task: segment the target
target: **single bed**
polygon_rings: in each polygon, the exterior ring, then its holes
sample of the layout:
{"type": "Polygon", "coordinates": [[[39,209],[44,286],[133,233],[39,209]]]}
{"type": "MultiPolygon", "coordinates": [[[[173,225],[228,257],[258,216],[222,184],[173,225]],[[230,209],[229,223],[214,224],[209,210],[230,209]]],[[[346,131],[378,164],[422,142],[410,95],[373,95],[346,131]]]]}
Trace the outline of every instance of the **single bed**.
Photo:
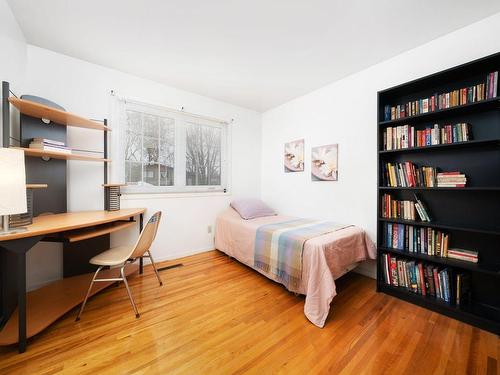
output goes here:
{"type": "MultiPolygon", "coordinates": [[[[362,261],[369,259],[375,259],[376,250],[374,245],[362,228],[354,226],[348,226],[344,228],[307,240],[304,245],[302,259],[302,277],[297,289],[290,291],[305,295],[304,313],[309,320],[318,327],[323,327],[328,316],[330,304],[336,293],[335,280],[354,268],[362,261]]],[[[216,222],[215,245],[217,249],[259,272],[274,281],[280,282],[275,276],[254,267],[254,248],[257,229],[264,225],[282,222],[295,218],[278,215],[261,217],[244,221],[233,208],[229,208],[217,216],[216,222]]]]}

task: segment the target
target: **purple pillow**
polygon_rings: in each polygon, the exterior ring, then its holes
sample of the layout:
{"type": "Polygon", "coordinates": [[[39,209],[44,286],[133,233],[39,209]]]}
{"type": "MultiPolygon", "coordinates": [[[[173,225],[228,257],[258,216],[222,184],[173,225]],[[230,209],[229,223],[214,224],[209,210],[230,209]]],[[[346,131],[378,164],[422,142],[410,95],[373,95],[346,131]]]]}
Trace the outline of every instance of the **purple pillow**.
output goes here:
{"type": "Polygon", "coordinates": [[[271,216],[276,215],[276,212],[259,199],[239,199],[231,202],[230,206],[237,211],[242,218],[246,220],[260,217],[271,216]]]}

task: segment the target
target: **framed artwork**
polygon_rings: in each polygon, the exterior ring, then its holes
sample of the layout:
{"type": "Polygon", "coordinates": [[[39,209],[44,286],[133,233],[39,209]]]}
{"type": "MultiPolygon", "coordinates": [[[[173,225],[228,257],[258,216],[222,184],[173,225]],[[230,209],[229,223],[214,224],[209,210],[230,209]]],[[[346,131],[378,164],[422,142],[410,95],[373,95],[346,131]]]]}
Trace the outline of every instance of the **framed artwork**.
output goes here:
{"type": "Polygon", "coordinates": [[[284,171],[288,173],[291,172],[304,172],[304,139],[300,140],[293,141],[291,142],[285,143],[284,152],[284,171]]]}
{"type": "Polygon", "coordinates": [[[331,144],[322,146],[314,147],[311,150],[311,177],[312,181],[338,181],[338,144],[331,144]]]}

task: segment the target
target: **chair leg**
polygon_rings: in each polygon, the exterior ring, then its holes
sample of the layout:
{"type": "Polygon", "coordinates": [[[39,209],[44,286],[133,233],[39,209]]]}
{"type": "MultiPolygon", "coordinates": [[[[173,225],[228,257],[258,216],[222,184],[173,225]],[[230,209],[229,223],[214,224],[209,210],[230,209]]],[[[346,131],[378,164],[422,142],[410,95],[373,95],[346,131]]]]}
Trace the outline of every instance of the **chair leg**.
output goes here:
{"type": "Polygon", "coordinates": [[[149,259],[150,257],[151,263],[153,268],[160,285],[161,287],[163,284],[158,271],[156,267],[155,263],[151,254],[149,250],[147,252],[149,259]]]}
{"type": "Polygon", "coordinates": [[[135,313],[136,317],[137,318],[141,317],[140,316],[132,296],[126,277],[124,273],[124,270],[125,266],[126,265],[122,266],[120,270],[121,276],[125,285],[129,298],[135,313]]]}
{"type": "Polygon", "coordinates": [[[75,321],[79,321],[84,309],[90,294],[92,287],[99,272],[102,270],[103,266],[99,266],[95,273],[91,282],[84,300],[82,304],[79,312],[77,317],[75,321]]]}

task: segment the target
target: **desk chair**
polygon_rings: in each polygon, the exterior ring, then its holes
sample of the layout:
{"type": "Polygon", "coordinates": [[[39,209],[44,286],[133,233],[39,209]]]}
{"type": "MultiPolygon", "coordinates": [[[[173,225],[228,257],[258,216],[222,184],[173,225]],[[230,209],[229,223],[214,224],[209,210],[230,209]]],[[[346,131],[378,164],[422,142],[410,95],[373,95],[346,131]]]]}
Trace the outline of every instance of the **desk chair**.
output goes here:
{"type": "Polygon", "coordinates": [[[129,263],[133,263],[139,258],[146,256],[150,259],[153,268],[160,285],[163,285],[162,281],[150,252],[150,247],[155,238],[161,217],[161,212],[159,211],[152,216],[143,230],[134,246],[118,246],[105,251],[90,259],[90,263],[99,266],[91,282],[86,295],[79,312],[76,321],[79,321],[91,291],[94,282],[98,282],[123,281],[125,285],[129,298],[137,319],[140,317],[129,287],[124,271],[125,266],[129,263]],[[98,274],[104,267],[116,267],[121,265],[120,272],[121,278],[96,279],[98,274]]]}

